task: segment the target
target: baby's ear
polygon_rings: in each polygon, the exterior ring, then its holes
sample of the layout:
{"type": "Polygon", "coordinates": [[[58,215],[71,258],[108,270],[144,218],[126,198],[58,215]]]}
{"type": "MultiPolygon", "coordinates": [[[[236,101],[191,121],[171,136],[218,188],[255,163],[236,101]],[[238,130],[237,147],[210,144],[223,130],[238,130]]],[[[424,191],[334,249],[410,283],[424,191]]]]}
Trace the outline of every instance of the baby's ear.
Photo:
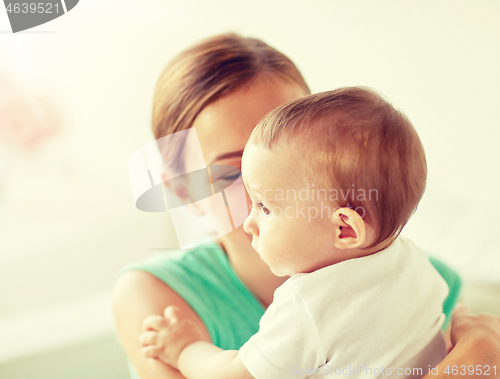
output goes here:
{"type": "Polygon", "coordinates": [[[333,214],[331,219],[334,225],[334,246],[339,249],[351,249],[359,247],[366,241],[366,232],[365,223],[361,216],[353,209],[346,207],[337,208],[333,214]]]}

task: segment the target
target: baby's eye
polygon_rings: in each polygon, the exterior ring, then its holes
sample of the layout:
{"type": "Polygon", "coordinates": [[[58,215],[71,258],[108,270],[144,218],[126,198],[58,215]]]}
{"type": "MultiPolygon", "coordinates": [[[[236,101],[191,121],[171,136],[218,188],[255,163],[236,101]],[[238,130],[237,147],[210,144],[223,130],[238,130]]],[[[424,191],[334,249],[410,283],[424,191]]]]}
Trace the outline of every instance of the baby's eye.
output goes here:
{"type": "Polygon", "coordinates": [[[263,211],[263,212],[266,216],[270,214],[271,213],[269,209],[265,206],[264,206],[262,202],[257,202],[259,203],[254,203],[255,208],[256,208],[263,211]]]}
{"type": "Polygon", "coordinates": [[[258,206],[263,212],[266,216],[270,214],[271,213],[269,209],[266,206],[261,203],[259,203],[258,206]]]}

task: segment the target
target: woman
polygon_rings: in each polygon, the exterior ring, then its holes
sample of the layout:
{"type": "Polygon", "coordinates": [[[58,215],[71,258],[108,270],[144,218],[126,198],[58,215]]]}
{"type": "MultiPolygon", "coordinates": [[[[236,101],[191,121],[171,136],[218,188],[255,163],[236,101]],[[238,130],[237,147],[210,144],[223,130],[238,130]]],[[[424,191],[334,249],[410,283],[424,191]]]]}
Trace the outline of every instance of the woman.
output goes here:
{"type": "MultiPolygon", "coordinates": [[[[113,305],[118,332],[130,361],[141,379],[183,378],[176,370],[158,360],[144,359],[138,339],[144,318],[153,314],[162,314],[167,305],[175,305],[205,330],[207,340],[225,349],[237,349],[258,330],[258,322],[266,307],[271,303],[274,291],[285,279],[273,275],[251,246],[251,237],[240,227],[217,240],[185,252],[156,256],[145,262],[129,266],[116,285],[113,305]]],[[[231,165],[240,168],[242,151],[253,128],[264,115],[276,107],[310,92],[301,74],[287,57],[259,40],[228,34],[208,39],[179,54],[165,69],[160,78],[156,89],[153,111],[153,131],[157,139],[194,126],[207,165],[231,165]]],[[[453,329],[456,347],[446,359],[449,364],[463,365],[470,348],[476,348],[478,364],[487,364],[486,349],[493,347],[499,352],[500,348],[495,345],[498,334],[495,317],[486,323],[469,317],[458,330],[453,329]],[[486,337],[485,329],[491,333],[486,337]]],[[[177,164],[172,157],[165,156],[165,161],[173,166],[177,164]]],[[[189,191],[179,191],[179,195],[187,198],[191,196],[189,191]]]]}

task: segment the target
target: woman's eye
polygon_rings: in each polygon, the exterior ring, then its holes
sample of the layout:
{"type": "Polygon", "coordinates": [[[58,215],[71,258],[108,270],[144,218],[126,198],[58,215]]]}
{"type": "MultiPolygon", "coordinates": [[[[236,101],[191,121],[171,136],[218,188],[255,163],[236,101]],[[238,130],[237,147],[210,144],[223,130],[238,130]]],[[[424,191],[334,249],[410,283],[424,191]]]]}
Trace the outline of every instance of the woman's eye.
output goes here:
{"type": "Polygon", "coordinates": [[[239,173],[234,175],[221,177],[219,180],[229,181],[233,182],[238,179],[238,178],[240,175],[239,173]]]}

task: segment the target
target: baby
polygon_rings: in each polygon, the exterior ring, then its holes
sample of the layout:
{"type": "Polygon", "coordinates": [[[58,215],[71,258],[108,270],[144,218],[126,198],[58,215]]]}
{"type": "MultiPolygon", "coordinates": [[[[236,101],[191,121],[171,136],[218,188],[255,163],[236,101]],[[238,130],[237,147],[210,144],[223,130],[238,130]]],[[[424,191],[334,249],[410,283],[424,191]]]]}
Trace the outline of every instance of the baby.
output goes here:
{"type": "Polygon", "coordinates": [[[367,88],[352,87],[311,95],[291,102],[270,113],[255,128],[245,149],[242,160],[243,179],[254,207],[244,224],[244,230],[252,235],[252,245],[275,275],[291,277],[275,291],[274,300],[261,319],[259,331],[238,351],[225,351],[203,340],[204,334],[175,307],[168,307],[163,318],[146,318],[140,341],[147,356],[161,359],[176,368],[188,379],[227,378],[288,378],[327,375],[408,378],[422,377],[446,356],[444,337],[440,331],[444,320],[442,305],[448,291],[447,285],[419,248],[399,235],[416,208],[424,192],[426,179],[426,163],[423,147],[415,130],[407,118],[376,92],[367,88]]]}

